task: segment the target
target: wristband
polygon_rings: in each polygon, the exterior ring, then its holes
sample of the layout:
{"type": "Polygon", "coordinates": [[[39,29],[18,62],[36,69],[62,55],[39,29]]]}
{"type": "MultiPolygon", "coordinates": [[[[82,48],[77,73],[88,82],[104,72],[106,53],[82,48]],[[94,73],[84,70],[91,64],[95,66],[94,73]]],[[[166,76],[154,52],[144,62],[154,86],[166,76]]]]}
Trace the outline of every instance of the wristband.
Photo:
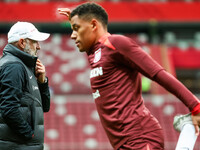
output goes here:
{"type": "Polygon", "coordinates": [[[194,107],[192,111],[191,110],[192,115],[196,115],[196,114],[200,113],[200,102],[198,105],[194,107]]]}

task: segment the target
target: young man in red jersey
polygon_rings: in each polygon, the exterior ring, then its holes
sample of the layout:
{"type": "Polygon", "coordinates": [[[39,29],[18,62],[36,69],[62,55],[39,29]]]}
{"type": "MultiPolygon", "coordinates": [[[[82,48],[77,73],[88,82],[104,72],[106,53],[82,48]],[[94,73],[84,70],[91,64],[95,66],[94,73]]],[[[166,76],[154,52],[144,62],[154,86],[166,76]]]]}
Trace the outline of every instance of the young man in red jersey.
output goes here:
{"type": "Polygon", "coordinates": [[[111,144],[115,150],[150,150],[157,149],[161,150],[164,149],[164,141],[162,129],[158,122],[145,106],[142,96],[141,85],[141,78],[140,73],[158,83],[181,100],[189,109],[192,113],[193,122],[195,127],[197,135],[200,132],[198,127],[200,119],[200,103],[198,99],[174,77],[168,73],[154,60],[146,53],[130,38],[120,35],[112,35],[107,32],[108,16],[105,10],[100,5],[93,3],[84,3],[75,8],[72,12],[67,8],[62,8],[58,9],[60,14],[68,16],[73,31],[71,37],[75,42],[81,53],[86,51],[91,68],[90,78],[93,95],[100,118],[102,124],[106,132],[111,144]]]}

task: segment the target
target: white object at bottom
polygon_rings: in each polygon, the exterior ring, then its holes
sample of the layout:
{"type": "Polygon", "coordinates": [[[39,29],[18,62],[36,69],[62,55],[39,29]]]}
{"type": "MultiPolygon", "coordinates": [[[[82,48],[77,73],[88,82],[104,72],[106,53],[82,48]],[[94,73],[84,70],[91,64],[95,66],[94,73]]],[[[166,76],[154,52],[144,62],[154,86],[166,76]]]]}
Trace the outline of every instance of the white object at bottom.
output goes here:
{"type": "Polygon", "coordinates": [[[174,150],[193,150],[197,137],[195,134],[195,129],[193,124],[185,124],[182,129],[180,134],[179,137],[176,147],[176,149],[174,150]]]}

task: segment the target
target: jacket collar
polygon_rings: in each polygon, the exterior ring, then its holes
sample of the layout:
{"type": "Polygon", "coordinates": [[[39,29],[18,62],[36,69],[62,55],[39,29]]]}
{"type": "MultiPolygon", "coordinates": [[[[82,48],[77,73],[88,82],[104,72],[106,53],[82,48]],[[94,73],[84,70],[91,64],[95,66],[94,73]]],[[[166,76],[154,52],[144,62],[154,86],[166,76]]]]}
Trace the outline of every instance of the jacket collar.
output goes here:
{"type": "Polygon", "coordinates": [[[16,47],[11,44],[7,44],[4,49],[3,51],[3,55],[6,55],[8,53],[15,56],[16,57],[18,57],[26,66],[31,67],[31,68],[36,66],[37,57],[33,56],[32,56],[29,54],[22,51],[16,47]]]}

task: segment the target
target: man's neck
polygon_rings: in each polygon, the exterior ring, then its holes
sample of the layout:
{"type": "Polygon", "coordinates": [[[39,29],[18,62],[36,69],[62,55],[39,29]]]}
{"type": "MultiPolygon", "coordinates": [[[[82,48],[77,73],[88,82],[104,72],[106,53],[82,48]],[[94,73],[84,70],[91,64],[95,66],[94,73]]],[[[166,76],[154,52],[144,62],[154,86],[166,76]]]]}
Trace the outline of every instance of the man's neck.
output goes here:
{"type": "Polygon", "coordinates": [[[99,42],[99,41],[104,35],[108,34],[107,30],[103,29],[101,31],[100,29],[97,35],[95,43],[99,42]]]}

